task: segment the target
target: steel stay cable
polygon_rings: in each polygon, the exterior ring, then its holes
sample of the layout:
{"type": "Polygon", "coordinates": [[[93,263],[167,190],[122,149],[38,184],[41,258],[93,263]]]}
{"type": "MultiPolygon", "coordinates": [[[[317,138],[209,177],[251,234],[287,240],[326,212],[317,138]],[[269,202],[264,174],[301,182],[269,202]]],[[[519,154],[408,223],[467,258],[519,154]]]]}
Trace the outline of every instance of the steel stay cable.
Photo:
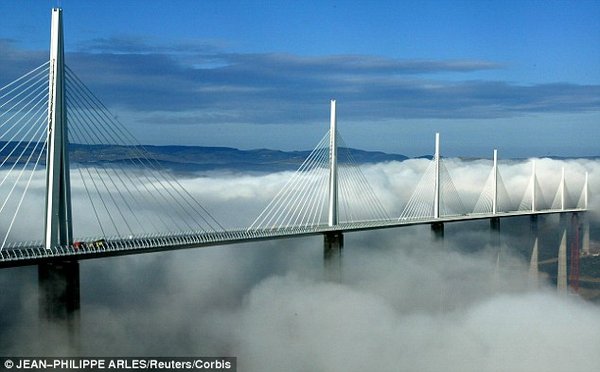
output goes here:
{"type": "MultiPolygon", "coordinates": [[[[408,218],[421,217],[424,212],[421,211],[423,200],[429,201],[431,195],[433,190],[428,189],[433,187],[433,182],[435,163],[431,160],[425,172],[421,178],[406,207],[405,206],[406,213],[402,214],[408,218]],[[423,195],[424,194],[428,195],[425,199],[423,195]],[[432,178],[431,182],[428,181],[429,178],[432,178]],[[410,206],[409,210],[406,208],[410,206]],[[416,211],[419,213],[415,215],[416,211]]],[[[431,213],[430,209],[427,213],[431,213]]]]}
{"type": "MultiPolygon", "coordinates": [[[[91,130],[95,133],[99,143],[112,143],[108,140],[109,136],[115,143],[119,144],[120,141],[115,138],[116,132],[112,132],[107,128],[111,128],[110,123],[98,115],[96,110],[90,101],[89,97],[83,96],[81,92],[82,89],[76,85],[74,91],[79,94],[74,97],[81,106],[89,108],[87,111],[91,112],[97,122],[105,125],[90,126],[91,130]],[[104,138],[104,142],[100,139],[99,135],[104,138]]],[[[171,205],[173,201],[193,220],[196,219],[189,214],[189,213],[173,195],[169,192],[168,188],[165,188],[161,180],[153,173],[151,175],[169,195],[171,200],[163,193],[158,188],[156,184],[148,179],[146,171],[141,173],[149,182],[160,196],[166,201],[167,205],[171,205]]],[[[169,212],[173,211],[178,217],[187,227],[191,231],[195,230],[191,225],[187,223],[188,218],[185,217],[178,211],[172,208],[166,207],[162,210],[169,212]]],[[[116,164],[122,170],[126,177],[130,178],[127,172],[124,171],[122,165],[116,164]]],[[[172,219],[173,225],[179,229],[178,224],[172,216],[168,216],[172,219]]],[[[137,161],[144,166],[142,160],[137,157],[137,161]]],[[[135,164],[134,160],[128,158],[129,163],[135,164]]],[[[201,225],[197,225],[204,231],[206,231],[201,225]]],[[[106,118],[106,112],[101,111],[106,118]]],[[[144,187],[147,189],[146,183],[143,183],[144,187]]],[[[72,77],[68,79],[72,82],[72,77]]],[[[135,185],[135,182],[131,182],[135,185]]]]}
{"type": "Polygon", "coordinates": [[[101,231],[103,237],[106,237],[106,233],[98,213],[97,209],[93,200],[91,194],[88,189],[87,184],[86,178],[83,176],[83,172],[81,170],[81,166],[78,166],[77,169],[81,179],[82,179],[83,185],[91,205],[95,216],[101,231]]]}
{"type": "Polygon", "coordinates": [[[354,174],[354,178],[362,191],[361,195],[366,196],[370,208],[375,216],[385,219],[391,219],[385,208],[375,194],[374,191],[364,175],[358,163],[353,156],[349,148],[341,136],[340,137],[340,141],[344,146],[350,165],[350,169],[354,174]]]}
{"type": "Polygon", "coordinates": [[[339,180],[339,184],[341,193],[340,197],[337,202],[341,199],[344,212],[344,218],[346,222],[354,222],[355,218],[353,214],[353,208],[351,208],[349,202],[351,193],[349,189],[350,185],[348,185],[347,167],[343,166],[339,168],[341,176],[339,180]]]}
{"type": "MultiPolygon", "coordinates": [[[[93,169],[98,177],[93,177],[86,167],[87,171],[90,176],[90,180],[94,186],[97,191],[98,189],[97,185],[94,179],[99,178],[111,200],[117,209],[117,211],[121,217],[129,231],[132,235],[134,233],[132,228],[127,219],[123,213],[116,200],[113,195],[110,188],[106,184],[104,181],[105,177],[101,176],[98,168],[101,168],[105,175],[110,180],[121,199],[123,199],[131,213],[133,213],[130,207],[124,197],[120,192],[114,181],[106,169],[99,165],[93,169]]],[[[84,138],[80,128],[73,124],[70,128],[75,138],[84,138]]],[[[119,230],[116,226],[116,224],[111,215],[109,211],[107,213],[117,233],[120,234],[119,230]]],[[[139,220],[136,219],[139,225],[140,224],[139,220]]],[[[76,116],[78,114],[72,114],[76,116]]]]}
{"type": "MultiPolygon", "coordinates": [[[[306,170],[299,174],[294,183],[283,196],[281,205],[278,208],[275,215],[277,217],[273,225],[281,227],[285,225],[287,226],[291,225],[291,222],[286,223],[289,215],[292,214],[292,218],[297,212],[292,213],[292,206],[297,210],[299,203],[296,202],[298,198],[305,198],[306,194],[311,194],[305,189],[310,183],[310,179],[312,178],[316,168],[316,164],[308,164],[306,170]],[[289,198],[291,194],[291,199],[289,198]]],[[[312,159],[314,162],[315,158],[312,159]]]]}
{"type": "MultiPolygon", "coordinates": [[[[274,226],[282,227],[292,212],[291,206],[298,207],[298,202],[300,198],[304,199],[304,194],[308,194],[305,189],[309,184],[314,172],[318,172],[319,157],[315,156],[310,164],[307,165],[308,171],[303,172],[295,181],[299,184],[294,183],[294,188],[290,187],[285,199],[281,199],[283,200],[275,215],[275,221],[269,220],[268,224],[273,223],[274,226]],[[287,197],[291,195],[291,200],[287,197]]],[[[322,151],[316,155],[322,155],[323,151],[322,151]]]]}
{"type": "Polygon", "coordinates": [[[376,219],[389,219],[389,216],[382,206],[380,201],[376,198],[372,189],[366,180],[364,175],[360,170],[357,165],[354,165],[349,167],[348,172],[349,178],[353,180],[349,185],[353,186],[353,188],[357,190],[356,196],[357,194],[363,197],[358,199],[365,205],[368,215],[372,216],[376,219]]]}
{"type": "Polygon", "coordinates": [[[409,218],[418,219],[426,217],[433,217],[433,195],[435,191],[434,186],[435,166],[433,160],[428,169],[429,173],[424,176],[421,181],[431,178],[431,181],[419,183],[415,192],[415,197],[412,201],[412,209],[408,215],[409,218]]]}
{"type": "MultiPolygon", "coordinates": [[[[324,216],[324,207],[327,199],[325,194],[324,194],[316,198],[315,208],[313,208],[313,212],[311,220],[311,226],[316,226],[321,224],[324,216]]],[[[324,189],[328,183],[328,177],[323,177],[320,185],[320,189],[324,189]]]]}
{"type": "Polygon", "coordinates": [[[492,211],[493,192],[492,187],[493,189],[493,182],[494,170],[492,169],[489,174],[484,184],[484,186],[477,200],[473,209],[473,213],[488,213],[492,211]]]}
{"type": "Polygon", "coordinates": [[[455,213],[458,212],[458,214],[463,214],[467,211],[453,182],[449,172],[447,168],[443,162],[441,162],[442,171],[445,175],[446,180],[445,183],[445,191],[452,199],[451,201],[457,204],[458,211],[455,211],[455,213]]]}
{"type": "MultiPolygon", "coordinates": [[[[1,108],[26,92],[33,87],[34,87],[44,81],[46,85],[46,89],[48,89],[48,68],[32,77],[18,86],[7,92],[1,96],[0,95],[0,100],[4,99],[4,98],[13,93],[26,84],[37,78],[38,80],[27,86],[22,90],[14,95],[8,100],[1,104],[0,107],[1,108]]],[[[16,106],[14,104],[11,108],[16,106]]]]}
{"type": "MultiPolygon", "coordinates": [[[[22,105],[23,101],[30,100],[27,102],[38,100],[39,96],[45,93],[49,94],[47,86],[47,83],[41,82],[45,83],[37,87],[33,85],[27,88],[28,93],[12,106],[5,111],[0,114],[0,118],[15,110],[18,110],[11,115],[4,123],[0,123],[0,128],[4,127],[5,123],[9,122],[29,105],[22,105]],[[21,108],[16,109],[14,108],[21,105],[21,108]]],[[[21,94],[13,97],[8,101],[3,104],[0,108],[21,95],[21,94]]],[[[25,93],[26,91],[22,92],[25,93]]]]}
{"type": "MultiPolygon", "coordinates": [[[[67,76],[71,75],[74,81],[79,82],[78,86],[86,92],[86,96],[90,97],[101,109],[100,111],[108,120],[108,124],[124,135],[124,137],[129,137],[132,143],[138,143],[133,148],[148,164],[152,169],[156,170],[165,181],[193,211],[196,211],[198,215],[214,232],[218,230],[212,225],[215,224],[223,231],[226,229],[186,190],[176,178],[170,177],[166,177],[164,170],[160,165],[156,159],[149,159],[146,155],[146,151],[140,151],[140,148],[143,148],[127,128],[113,118],[108,113],[109,111],[103,103],[81,81],[74,72],[67,67],[68,72],[67,76]],[[205,215],[200,213],[190,204],[190,199],[205,215]],[[207,216],[211,221],[207,221],[207,216]],[[173,184],[177,186],[176,188],[173,184]]],[[[171,195],[169,188],[164,189],[171,195]]],[[[176,203],[180,204],[175,197],[176,203]]],[[[201,230],[206,231],[203,227],[201,230]]]]}
{"type": "MultiPolygon", "coordinates": [[[[115,138],[113,133],[107,130],[105,125],[92,125],[86,124],[89,129],[89,133],[94,135],[98,143],[110,143],[109,136],[114,142],[115,138]]],[[[165,211],[169,214],[173,212],[177,215],[179,219],[184,221],[188,228],[192,229],[191,225],[187,224],[187,219],[182,216],[179,212],[168,207],[170,205],[170,199],[158,189],[157,185],[149,179],[146,172],[142,172],[143,177],[153,186],[156,192],[164,199],[166,203],[163,209],[165,211]]],[[[90,106],[86,106],[85,102],[79,100],[78,96],[73,97],[81,107],[88,107],[93,114],[95,110],[90,106]]],[[[178,224],[173,217],[169,215],[173,223],[176,228],[178,224]]],[[[153,174],[153,178],[162,186],[163,186],[160,180],[153,174]]],[[[147,191],[149,191],[146,183],[142,182],[142,184],[147,191]]],[[[128,159],[134,166],[135,164],[134,160],[128,159]]],[[[127,172],[123,171],[129,179],[130,177],[127,172]]],[[[117,167],[122,168],[122,166],[117,164],[117,167]]],[[[140,194],[145,197],[145,192],[140,194]]],[[[162,220],[158,213],[157,217],[162,220]]],[[[94,118],[90,117],[90,121],[94,118]]],[[[135,185],[135,182],[131,182],[135,185]]],[[[169,227],[165,224],[167,228],[169,227]]]]}
{"type": "MultiPolygon", "coordinates": [[[[107,176],[113,185],[114,189],[123,201],[126,207],[133,216],[135,220],[145,232],[144,226],[139,219],[127,200],[118,187],[106,168],[99,165],[107,176]]],[[[87,122],[83,117],[79,116],[79,111],[75,111],[72,115],[80,120],[80,122],[85,123],[80,129],[77,125],[73,125],[72,128],[74,134],[77,132],[81,139],[84,139],[85,137],[83,132],[86,132],[87,136],[91,134],[87,131],[87,127],[90,123],[87,122]]],[[[115,172],[120,182],[124,185],[126,190],[131,195],[129,188],[125,185],[121,178],[119,174],[115,172]]],[[[133,234],[133,230],[129,224],[127,223],[131,233],[133,234]]],[[[93,177],[90,181],[94,182],[93,177]]],[[[111,190],[106,190],[109,192],[111,190]]]]}
{"type": "MultiPolygon", "coordinates": [[[[114,142],[118,143],[112,132],[108,131],[104,125],[88,125],[90,134],[93,133],[96,139],[98,144],[110,143],[109,136],[114,142]],[[104,131],[99,129],[97,128],[104,128],[104,131]]],[[[169,198],[160,191],[154,182],[150,181],[145,172],[141,172],[145,178],[154,188],[159,195],[164,199],[166,203],[162,210],[168,213],[172,212],[172,208],[168,208],[170,202],[169,198]]],[[[90,108],[85,112],[91,112],[96,114],[93,107],[89,106],[89,102],[80,100],[79,96],[75,96],[74,98],[80,106],[90,108]]],[[[186,221],[186,219],[182,215],[174,211],[179,219],[186,221]]],[[[173,217],[169,215],[173,223],[173,226],[177,226],[178,224],[173,217]]],[[[135,164],[134,160],[128,159],[134,166],[135,164]]],[[[153,178],[160,183],[160,181],[155,175],[153,178]]],[[[148,192],[149,191],[145,183],[142,183],[148,192]]],[[[191,225],[186,223],[187,227],[191,229],[191,225]]],[[[101,120],[97,115],[94,115],[96,119],[101,120]]],[[[123,167],[117,164],[118,167],[122,168],[123,167]]],[[[145,197],[144,193],[140,194],[145,197]]],[[[90,121],[94,118],[90,117],[90,121]]],[[[164,225],[169,229],[168,225],[164,225]]],[[[126,172],[123,172],[129,177],[126,172]]],[[[131,182],[135,185],[135,182],[131,182]]]]}
{"type": "Polygon", "coordinates": [[[13,185],[4,202],[0,208],[0,214],[1,214],[12,195],[12,194],[24,172],[31,159],[32,155],[34,154],[37,149],[37,148],[40,143],[46,143],[40,140],[43,138],[43,132],[42,135],[38,141],[36,141],[35,145],[19,174],[16,181],[13,184],[13,185]]]}
{"type": "Polygon", "coordinates": [[[315,154],[319,149],[321,142],[323,142],[326,137],[325,135],[317,146],[309,155],[304,161],[301,165],[299,169],[295,171],[293,175],[288,180],[285,185],[281,188],[275,196],[269,203],[261,212],[257,218],[253,222],[247,230],[248,231],[257,228],[266,228],[263,223],[268,219],[271,212],[278,204],[285,193],[287,193],[291,185],[295,183],[299,173],[306,167],[307,163],[311,161],[315,154]]]}
{"type": "MultiPolygon", "coordinates": [[[[32,74],[36,73],[36,71],[42,68],[47,65],[49,65],[50,61],[48,60],[39,66],[30,71],[16,79],[5,85],[1,87],[0,88],[0,93],[3,89],[4,90],[23,79],[32,74]]],[[[9,92],[0,97],[0,99],[10,93],[11,92],[9,92]]]]}
{"type": "MultiPolygon", "coordinates": [[[[109,177],[109,178],[115,187],[115,189],[121,198],[125,203],[127,208],[143,231],[145,232],[145,226],[140,220],[134,210],[129,203],[127,199],[121,192],[121,191],[114,181],[113,177],[109,177]]],[[[81,126],[80,138],[83,140],[85,136],[83,132],[89,136],[92,134],[88,130],[88,126],[94,127],[83,118],[79,116],[79,111],[75,111],[72,115],[79,118],[79,120],[85,124],[81,126]]],[[[127,185],[123,180],[118,172],[117,173],[113,168],[113,172],[117,177],[120,183],[122,184],[129,195],[139,207],[141,205],[138,200],[133,194],[127,185]]],[[[80,127],[79,129],[75,124],[73,128],[79,131],[80,127]]],[[[106,168],[102,167],[105,171],[108,175],[108,171],[106,168]]],[[[126,176],[130,181],[131,179],[126,173],[126,176]]],[[[156,226],[152,226],[155,228],[156,232],[156,226]]],[[[90,180],[94,183],[93,179],[90,180]]]]}
{"type": "MultiPolygon", "coordinates": [[[[322,183],[318,181],[327,175],[324,174],[327,173],[328,167],[329,148],[324,146],[323,146],[317,154],[309,171],[305,175],[298,186],[303,192],[301,203],[302,203],[304,209],[304,204],[309,203],[312,207],[314,204],[315,196],[317,197],[324,191],[319,189],[316,187],[322,183]],[[312,184],[313,188],[307,192],[306,188],[312,184]],[[318,182],[315,184],[315,179],[318,182]]],[[[288,201],[289,204],[296,205],[300,204],[297,201],[300,193],[295,193],[297,194],[292,196],[297,200],[288,201]]],[[[288,215],[292,211],[288,208],[288,215]]],[[[307,215],[311,215],[310,211],[307,215]]]]}
{"type": "Polygon", "coordinates": [[[303,204],[301,211],[297,214],[295,219],[291,223],[291,225],[296,226],[300,226],[302,227],[311,225],[310,221],[312,215],[316,214],[315,208],[317,207],[319,198],[324,193],[323,180],[327,178],[322,170],[317,172],[316,173],[313,182],[313,186],[312,191],[310,197],[307,198],[303,204]]]}
{"type": "Polygon", "coordinates": [[[432,187],[428,181],[427,183],[427,179],[433,177],[434,169],[434,162],[431,160],[423,175],[419,181],[414,191],[401,214],[401,218],[409,218],[413,217],[413,213],[416,211],[417,205],[423,198],[423,194],[425,186],[432,187]]]}
{"type": "Polygon", "coordinates": [[[424,185],[420,188],[419,193],[414,201],[413,210],[409,217],[416,218],[434,217],[434,204],[433,195],[435,192],[433,181],[431,184],[424,185]]]}
{"type": "MultiPolygon", "coordinates": [[[[95,178],[91,173],[89,167],[85,167],[85,171],[86,171],[88,175],[90,180],[92,180],[92,185],[93,185],[100,200],[106,211],[106,214],[112,225],[116,233],[119,234],[119,229],[115,221],[112,216],[108,207],[105,200],[104,201],[103,193],[98,189],[98,185],[93,180],[95,178]]],[[[104,231],[102,221],[98,218],[98,223],[100,226],[100,230],[104,231]]],[[[75,129],[74,134],[77,134],[77,129],[75,129]]],[[[85,183],[85,177],[81,176],[85,183]]],[[[95,169],[97,175],[100,173],[95,169]]],[[[109,193],[111,191],[106,191],[109,193]]],[[[80,173],[81,175],[81,170],[80,173]]]]}
{"type": "Polygon", "coordinates": [[[323,191],[325,188],[326,181],[328,178],[326,175],[328,169],[329,148],[325,145],[325,141],[329,136],[327,133],[321,143],[315,148],[320,150],[318,156],[315,160],[315,165],[311,171],[311,177],[317,179],[317,183],[313,189],[317,191],[315,194],[314,190],[312,197],[309,202],[309,208],[307,212],[303,214],[300,226],[304,226],[305,217],[308,226],[311,217],[318,213],[317,209],[319,204],[318,202],[322,195],[326,195],[323,191]],[[312,176],[312,172],[316,173],[316,177],[312,176]]]}
{"type": "Polygon", "coordinates": [[[326,189],[328,170],[328,160],[329,152],[327,148],[324,148],[321,156],[315,168],[316,173],[314,185],[312,194],[309,200],[307,200],[308,204],[308,208],[306,212],[302,214],[302,218],[299,224],[301,226],[305,226],[305,219],[306,221],[306,225],[311,225],[315,224],[311,221],[315,215],[319,213],[319,201],[321,197],[327,194],[326,189]]]}
{"type": "MultiPolygon", "coordinates": [[[[16,135],[20,134],[20,131],[25,128],[29,128],[22,137],[25,138],[30,135],[31,131],[37,126],[38,130],[46,128],[40,125],[47,119],[47,115],[43,108],[41,108],[34,114],[38,115],[35,121],[36,117],[31,116],[25,126],[24,124],[19,131],[8,141],[0,149],[0,154],[9,146],[16,135]]],[[[13,146],[10,152],[0,164],[0,168],[4,166],[7,161],[9,160],[12,155],[21,145],[26,139],[21,139],[17,144],[13,146]]],[[[34,132],[34,135],[38,132],[34,132]]]]}
{"type": "MultiPolygon", "coordinates": [[[[79,127],[76,125],[71,125],[75,141],[86,144],[84,132],[86,132],[89,136],[90,134],[85,126],[79,127]]],[[[103,197],[96,184],[89,170],[89,166],[85,168],[90,180],[94,187],[106,211],[108,216],[111,220],[111,222],[117,231],[115,222],[112,218],[103,197]]],[[[79,172],[91,202],[103,235],[107,235],[104,231],[103,225],[99,217],[94,203],[88,188],[86,179],[79,168],[79,172]]],[[[77,119],[81,122],[88,123],[85,119],[80,116],[80,112],[76,110],[70,110],[68,114],[73,119],[77,119]]],[[[124,199],[123,195],[120,192],[119,188],[115,186],[115,188],[122,198],[124,199]]],[[[105,172],[110,179],[112,179],[105,168],[105,172]]],[[[75,120],[70,120],[74,124],[78,122],[75,120]]],[[[138,219],[138,224],[142,225],[140,221],[138,219]]],[[[96,174],[100,174],[99,173],[96,169],[96,174]]],[[[71,100],[69,96],[67,100],[71,100]]],[[[110,189],[106,191],[110,193],[110,189]]],[[[134,212],[129,208],[132,213],[134,212]]]]}
{"type": "Polygon", "coordinates": [[[322,160],[316,162],[315,165],[308,174],[305,174],[301,183],[299,186],[300,192],[295,192],[295,199],[288,201],[287,213],[283,220],[288,220],[289,214],[293,220],[288,224],[294,226],[299,218],[304,216],[303,212],[306,205],[311,203],[314,198],[314,194],[318,195],[321,190],[315,189],[315,179],[317,182],[317,186],[321,173],[323,173],[322,169],[322,160]],[[289,208],[289,204],[295,206],[292,213],[292,208],[289,208]],[[299,206],[301,210],[298,210],[299,206]]]}
{"type": "Polygon", "coordinates": [[[312,207],[314,206],[314,202],[321,193],[319,186],[321,185],[321,180],[324,176],[323,171],[317,167],[311,174],[304,177],[307,179],[306,185],[303,189],[303,195],[299,203],[295,203],[296,206],[291,214],[292,219],[289,224],[292,226],[304,226],[304,221],[308,216],[312,214],[312,207]]]}
{"type": "MultiPolygon", "coordinates": [[[[106,185],[105,178],[100,175],[98,168],[101,168],[108,177],[110,179],[109,175],[103,167],[97,167],[93,168],[98,178],[102,184],[113,204],[117,210],[117,212],[120,216],[131,236],[133,234],[133,230],[129,224],[122,211],[119,205],[115,199],[113,194],[108,186],[106,185]]],[[[74,133],[79,130],[76,126],[73,126],[72,131],[73,129],[74,133]]],[[[119,230],[117,227],[117,234],[121,235],[119,230]]],[[[91,177],[92,181],[96,177],[91,177]]],[[[114,182],[113,185],[114,187],[114,182]]]]}
{"type": "MultiPolygon", "coordinates": [[[[41,91],[36,94],[36,97],[33,99],[38,99],[40,95],[46,94],[38,102],[30,106],[26,113],[24,114],[11,125],[10,128],[4,130],[4,133],[0,137],[3,138],[5,134],[9,133],[16,126],[27,117],[30,115],[33,110],[37,108],[37,112],[42,109],[47,109],[46,104],[48,93],[49,92],[41,91]]],[[[0,129],[6,124],[10,122],[16,115],[20,114],[22,110],[23,110],[28,106],[22,107],[22,109],[15,113],[3,123],[0,125],[0,129]]],[[[19,133],[25,127],[23,126],[16,132],[19,133]]],[[[8,141],[12,141],[16,135],[15,135],[8,141]]]]}
{"type": "MultiPolygon", "coordinates": [[[[327,176],[328,164],[327,165],[323,159],[323,170],[320,172],[324,174],[320,176],[315,190],[320,190],[321,192],[317,193],[312,199],[309,208],[310,212],[306,214],[306,225],[310,226],[314,226],[320,224],[322,216],[324,212],[324,205],[326,198],[327,192],[325,192],[329,179],[327,176]]],[[[304,226],[304,216],[300,224],[304,226]]],[[[329,155],[327,151],[327,156],[329,155]]]]}
{"type": "Polygon", "coordinates": [[[531,187],[533,187],[532,183],[530,178],[530,180],[521,199],[518,209],[519,210],[524,210],[531,209],[531,201],[529,198],[531,195],[531,187]]]}
{"type": "Polygon", "coordinates": [[[282,195],[286,193],[288,189],[291,184],[296,182],[296,178],[301,171],[306,168],[308,162],[312,162],[312,158],[314,157],[316,152],[319,151],[322,142],[324,142],[327,137],[327,133],[321,140],[317,146],[309,155],[301,165],[299,169],[295,171],[295,172],[292,176],[280,190],[267,206],[263,210],[251,225],[248,229],[249,230],[253,229],[259,226],[263,226],[262,228],[267,228],[262,225],[264,225],[266,218],[262,218],[265,213],[267,218],[270,214],[272,209],[278,204],[280,199],[282,195]]]}
{"type": "Polygon", "coordinates": [[[259,228],[267,228],[274,215],[279,213],[279,211],[285,203],[288,194],[292,192],[295,188],[297,180],[300,178],[302,173],[304,173],[305,169],[301,169],[306,166],[308,161],[312,161],[315,149],[313,151],[301,166],[301,168],[294,173],[284,186],[276,195],[249,228],[252,229],[255,225],[259,228]]]}
{"type": "Polygon", "coordinates": [[[586,201],[588,198],[588,192],[585,182],[582,187],[582,190],[577,201],[576,207],[579,208],[587,208],[586,201]]]}
{"type": "Polygon", "coordinates": [[[498,185],[498,208],[504,211],[507,212],[514,209],[513,201],[508,192],[501,176],[500,172],[498,172],[498,179],[497,177],[498,185]]]}
{"type": "Polygon", "coordinates": [[[0,247],[0,252],[4,248],[9,235],[12,229],[17,216],[20,210],[23,201],[25,196],[26,195],[31,183],[31,181],[36,170],[40,160],[45,151],[47,143],[45,142],[41,149],[33,168],[30,173],[30,175],[26,185],[19,201],[15,212],[5,235],[2,243],[0,247]]]}
{"type": "MultiPolygon", "coordinates": [[[[21,158],[26,155],[25,154],[29,148],[31,144],[35,138],[39,138],[38,142],[43,139],[45,132],[45,128],[40,126],[34,133],[32,137],[22,150],[17,159],[13,164],[0,183],[0,188],[12,172],[16,166],[21,160],[21,158]],[[38,137],[38,134],[42,134],[40,135],[38,137]]],[[[4,165],[4,163],[8,158],[6,160],[0,165],[4,165]]],[[[11,153],[12,155],[12,150],[11,153]]]]}

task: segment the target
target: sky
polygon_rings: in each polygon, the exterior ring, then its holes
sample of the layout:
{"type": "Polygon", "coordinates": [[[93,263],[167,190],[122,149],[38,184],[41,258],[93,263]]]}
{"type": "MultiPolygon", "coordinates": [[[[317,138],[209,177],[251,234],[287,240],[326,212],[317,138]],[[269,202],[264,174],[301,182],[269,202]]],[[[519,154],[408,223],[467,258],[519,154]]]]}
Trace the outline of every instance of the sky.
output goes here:
{"type": "Polygon", "coordinates": [[[433,133],[441,132],[443,155],[489,157],[494,147],[505,157],[600,155],[597,146],[600,136],[596,127],[600,120],[600,2],[594,1],[318,1],[146,1],[0,0],[0,14],[5,14],[0,31],[0,87],[47,60],[51,7],[59,5],[63,8],[67,64],[135,135],[143,144],[170,144],[299,150],[312,149],[328,128],[330,99],[337,99],[338,129],[349,146],[416,156],[433,152],[433,133]]]}

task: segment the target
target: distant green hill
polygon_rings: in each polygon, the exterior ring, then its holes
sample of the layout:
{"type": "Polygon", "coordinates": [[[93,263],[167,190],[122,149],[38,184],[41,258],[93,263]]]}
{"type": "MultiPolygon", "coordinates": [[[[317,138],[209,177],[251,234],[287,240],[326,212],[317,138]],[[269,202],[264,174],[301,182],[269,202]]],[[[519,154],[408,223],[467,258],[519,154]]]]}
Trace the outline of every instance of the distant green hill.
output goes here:
{"type": "MultiPolygon", "coordinates": [[[[72,164],[117,163],[131,164],[132,161],[136,162],[145,156],[158,162],[163,167],[178,171],[226,170],[265,171],[296,170],[308,156],[311,151],[284,151],[264,149],[246,150],[224,147],[176,146],[144,146],[143,148],[134,146],[70,144],[70,159],[72,164]]],[[[408,158],[404,155],[390,154],[374,151],[366,151],[354,149],[349,149],[350,153],[357,163],[374,163],[390,161],[402,161],[408,158]]],[[[13,145],[0,142],[0,147],[4,148],[0,153],[0,160],[4,161],[8,157],[7,163],[13,163],[19,159],[26,159],[33,146],[26,148],[24,144],[19,145],[15,151],[13,145]]]]}
{"type": "MultiPolygon", "coordinates": [[[[70,144],[70,159],[73,164],[116,163],[130,164],[141,158],[143,153],[151,159],[158,162],[164,168],[180,171],[232,170],[265,172],[297,169],[308,156],[311,151],[285,151],[265,149],[243,150],[226,147],[178,146],[144,146],[143,148],[134,146],[70,144]]],[[[12,164],[16,161],[23,162],[35,146],[33,142],[27,149],[25,144],[15,144],[0,141],[0,161],[6,160],[6,164],[12,164]]],[[[357,163],[375,163],[391,161],[402,161],[409,158],[404,155],[354,149],[350,148],[350,153],[357,163]]],[[[478,159],[475,158],[461,158],[465,161],[478,159]]],[[[419,157],[431,159],[431,154],[419,157]]],[[[570,159],[562,157],[550,157],[554,159],[570,159]]],[[[588,159],[597,159],[600,157],[588,157],[588,159]]],[[[43,158],[40,164],[44,164],[43,158]]],[[[345,151],[341,148],[340,153],[345,151]]]]}

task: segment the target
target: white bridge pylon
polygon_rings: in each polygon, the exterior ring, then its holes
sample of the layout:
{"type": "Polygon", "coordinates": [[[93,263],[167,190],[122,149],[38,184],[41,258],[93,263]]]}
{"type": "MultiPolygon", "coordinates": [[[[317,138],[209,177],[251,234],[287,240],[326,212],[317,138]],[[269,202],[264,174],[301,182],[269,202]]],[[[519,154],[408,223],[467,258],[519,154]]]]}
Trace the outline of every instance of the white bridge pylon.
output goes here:
{"type": "Polygon", "coordinates": [[[465,215],[468,211],[464,205],[453,182],[441,156],[440,149],[440,135],[436,132],[435,141],[435,150],[433,158],[417,185],[415,190],[409,200],[406,204],[399,218],[400,221],[405,220],[436,219],[444,216],[465,215]]]}
{"type": "Polygon", "coordinates": [[[493,164],[492,169],[485,184],[482,192],[474,208],[473,213],[490,214],[494,215],[501,211],[509,211],[514,210],[514,206],[509,193],[508,193],[498,166],[498,151],[494,148],[493,155],[493,164]]]}
{"type": "Polygon", "coordinates": [[[225,230],[200,203],[189,193],[172,173],[167,171],[129,132],[65,63],[63,42],[62,11],[55,7],[52,11],[50,59],[40,66],[0,88],[0,251],[22,247],[41,247],[50,252],[60,247],[75,246],[75,242],[106,241],[137,237],[220,233],[225,230]],[[40,195],[35,189],[45,177],[45,195],[40,195]],[[161,213],[148,213],[144,211],[156,208],[161,213]],[[82,157],[81,149],[85,149],[90,153],[82,157]]]}
{"type": "Polygon", "coordinates": [[[435,220],[444,217],[476,215],[488,215],[492,217],[499,214],[513,212],[524,212],[557,211],[573,209],[587,209],[588,203],[588,176],[586,172],[581,194],[575,203],[568,190],[564,167],[562,171],[562,176],[552,203],[548,205],[544,197],[536,172],[536,161],[532,160],[532,170],[529,182],[519,203],[516,204],[508,191],[503,179],[498,163],[498,151],[494,149],[492,168],[480,195],[472,209],[466,206],[460,195],[461,190],[456,187],[440,153],[440,135],[436,132],[434,156],[400,215],[398,221],[429,220],[435,220]]]}
{"type": "Polygon", "coordinates": [[[336,101],[332,99],[330,113],[330,129],[303,163],[279,192],[248,228],[248,231],[314,227],[326,225],[335,226],[341,223],[353,223],[369,221],[383,221],[391,219],[388,212],[376,195],[343,139],[337,130],[336,101]]]}
{"type": "MultiPolygon", "coordinates": [[[[303,229],[324,226],[334,227],[339,225],[366,222],[396,220],[391,218],[369,184],[337,130],[336,103],[331,101],[331,128],[288,182],[248,228],[246,231],[303,229]]],[[[587,209],[587,174],[578,203],[574,204],[567,189],[564,171],[552,205],[546,204],[536,173],[535,159],[533,160],[530,181],[524,192],[519,204],[515,204],[505,185],[498,163],[498,151],[494,149],[492,169],[473,208],[466,207],[460,196],[460,190],[456,187],[441,155],[439,133],[436,133],[434,156],[397,220],[402,221],[427,221],[456,216],[487,215],[491,217],[505,213],[524,212],[532,213],[555,210],[587,209]]]]}
{"type": "Polygon", "coordinates": [[[442,158],[437,133],[434,157],[400,216],[391,217],[370,184],[337,130],[336,101],[331,101],[330,130],[271,202],[248,228],[237,230],[225,229],[184,186],[186,181],[165,170],[158,158],[145,149],[63,60],[61,11],[56,8],[53,12],[51,58],[46,62],[0,89],[0,262],[44,259],[61,255],[98,254],[97,250],[117,252],[125,250],[165,250],[323,232],[334,238],[343,232],[406,225],[489,218],[509,211],[511,216],[533,214],[586,211],[588,206],[588,174],[576,204],[568,189],[564,172],[551,206],[545,203],[533,163],[530,183],[517,207],[513,205],[502,179],[495,151],[492,171],[474,208],[466,208],[442,158]],[[47,182],[46,193],[38,193],[45,177],[47,182]]]}

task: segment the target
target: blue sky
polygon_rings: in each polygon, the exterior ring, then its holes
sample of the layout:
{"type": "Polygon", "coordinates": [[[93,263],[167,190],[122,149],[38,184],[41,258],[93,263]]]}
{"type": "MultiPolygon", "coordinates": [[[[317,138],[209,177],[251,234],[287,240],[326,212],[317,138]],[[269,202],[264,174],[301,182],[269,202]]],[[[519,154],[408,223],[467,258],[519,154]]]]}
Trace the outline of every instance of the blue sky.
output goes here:
{"type": "Polygon", "coordinates": [[[354,147],[415,155],[432,152],[433,132],[442,132],[443,152],[451,156],[488,156],[496,146],[504,156],[578,155],[600,155],[600,6],[600,1],[174,1],[89,1],[0,0],[0,14],[4,14],[0,31],[0,86],[5,84],[46,60],[49,40],[50,8],[60,3],[64,10],[67,63],[143,143],[224,146],[247,148],[310,149],[327,130],[329,98],[338,99],[339,127],[346,143],[354,147]]]}

